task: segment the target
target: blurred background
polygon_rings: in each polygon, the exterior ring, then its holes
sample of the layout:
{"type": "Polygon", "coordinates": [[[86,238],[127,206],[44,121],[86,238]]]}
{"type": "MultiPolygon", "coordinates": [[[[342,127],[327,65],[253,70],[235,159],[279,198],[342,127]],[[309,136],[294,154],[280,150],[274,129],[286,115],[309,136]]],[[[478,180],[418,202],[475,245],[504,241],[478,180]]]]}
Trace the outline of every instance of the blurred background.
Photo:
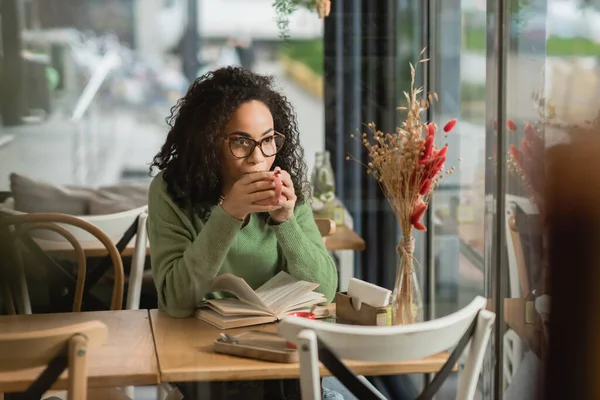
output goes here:
{"type": "MultiPolygon", "coordinates": [[[[61,186],[98,188],[150,181],[148,165],[166,138],[168,112],[196,77],[219,66],[239,65],[259,73],[274,75],[280,88],[296,108],[307,164],[312,172],[318,152],[329,151],[337,198],[343,206],[347,222],[366,242],[366,250],[338,256],[337,262],[349,266],[353,276],[391,288],[396,268],[396,246],[400,233],[383,193],[358,164],[345,160],[348,154],[366,158],[350,134],[365,131],[364,123],[373,122],[391,133],[404,117],[396,110],[410,84],[409,62],[415,62],[424,46],[431,61],[418,67],[417,82],[441,97],[426,116],[439,125],[457,117],[458,127],[448,136],[449,160],[457,170],[445,179],[435,195],[427,219],[428,231],[417,236],[418,271],[428,319],[443,317],[465,306],[477,294],[492,299],[493,310],[502,315],[518,300],[518,313],[545,294],[542,225],[540,218],[539,185],[523,179],[522,169],[515,172],[509,150],[531,148],[532,137],[525,135],[526,123],[534,124],[543,149],[566,141],[564,128],[595,119],[600,106],[600,0],[333,0],[331,14],[322,21],[315,12],[301,7],[291,15],[284,33],[272,0],[1,0],[0,21],[0,189],[3,201],[34,191],[33,201],[45,201],[38,193],[61,186]]],[[[542,360],[538,348],[542,331],[530,329],[521,313],[512,327],[509,318],[498,318],[480,387],[481,399],[531,398],[542,360]]],[[[527,173],[543,173],[544,155],[528,158],[527,173]]],[[[446,384],[449,399],[456,380],[446,384]]]]}
{"type": "MultiPolygon", "coordinates": [[[[283,48],[271,1],[247,1],[129,0],[66,0],[28,1],[12,2],[17,15],[5,16],[12,7],[3,6],[3,62],[13,65],[3,67],[5,76],[16,70],[19,75],[3,93],[4,109],[1,133],[3,142],[14,140],[10,154],[3,153],[0,170],[15,172],[54,183],[96,185],[111,184],[123,179],[147,177],[147,165],[166,135],[164,120],[175,103],[195,77],[222,65],[242,65],[261,73],[278,75],[282,87],[303,116],[302,131],[306,133],[307,154],[313,157],[323,139],[323,109],[321,100],[298,88],[286,74],[280,59],[288,53],[322,69],[322,22],[304,9],[294,14],[291,23],[294,39],[289,48],[283,48]],[[12,43],[15,35],[19,35],[19,43],[12,43]]],[[[0,190],[9,189],[8,172],[0,177],[0,190]]]]}

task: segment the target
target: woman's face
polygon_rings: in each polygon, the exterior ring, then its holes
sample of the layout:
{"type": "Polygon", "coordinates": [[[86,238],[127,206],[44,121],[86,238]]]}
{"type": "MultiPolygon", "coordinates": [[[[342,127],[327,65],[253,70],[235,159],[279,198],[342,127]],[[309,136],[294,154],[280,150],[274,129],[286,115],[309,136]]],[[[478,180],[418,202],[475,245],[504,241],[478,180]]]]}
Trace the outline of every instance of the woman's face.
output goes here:
{"type": "Polygon", "coordinates": [[[235,182],[248,173],[270,170],[275,159],[275,135],[273,118],[270,111],[264,103],[254,100],[243,104],[235,111],[226,127],[225,134],[227,139],[223,141],[221,152],[223,169],[222,175],[224,194],[228,192],[235,182]],[[263,152],[261,148],[255,142],[262,143],[263,152]]]}

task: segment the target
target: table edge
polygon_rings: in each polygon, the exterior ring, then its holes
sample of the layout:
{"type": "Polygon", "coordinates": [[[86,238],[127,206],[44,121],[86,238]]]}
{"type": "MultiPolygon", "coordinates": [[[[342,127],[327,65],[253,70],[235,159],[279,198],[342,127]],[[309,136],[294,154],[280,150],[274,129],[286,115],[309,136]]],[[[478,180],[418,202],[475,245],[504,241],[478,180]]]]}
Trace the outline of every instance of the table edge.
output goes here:
{"type": "MultiPolygon", "coordinates": [[[[226,369],[215,371],[192,371],[186,368],[175,368],[161,372],[161,376],[162,382],[214,381],[249,380],[290,379],[298,379],[300,376],[300,366],[297,362],[295,366],[282,369],[279,367],[282,365],[288,366],[292,364],[279,364],[274,362],[272,367],[266,371],[258,373],[254,369],[238,370],[233,371],[226,369]]],[[[444,351],[433,356],[440,356],[439,363],[437,359],[424,361],[418,360],[408,360],[402,364],[388,365],[383,366],[375,363],[368,365],[353,365],[349,367],[355,374],[367,376],[388,375],[438,373],[450,356],[450,352],[444,351]],[[415,361],[419,361],[419,364],[407,365],[415,361]],[[441,358],[442,353],[446,356],[441,358]],[[431,365],[435,363],[435,367],[431,365]]],[[[333,375],[321,364],[319,368],[320,376],[324,377],[333,375]]],[[[455,364],[451,371],[457,371],[459,367],[455,364]]]]}

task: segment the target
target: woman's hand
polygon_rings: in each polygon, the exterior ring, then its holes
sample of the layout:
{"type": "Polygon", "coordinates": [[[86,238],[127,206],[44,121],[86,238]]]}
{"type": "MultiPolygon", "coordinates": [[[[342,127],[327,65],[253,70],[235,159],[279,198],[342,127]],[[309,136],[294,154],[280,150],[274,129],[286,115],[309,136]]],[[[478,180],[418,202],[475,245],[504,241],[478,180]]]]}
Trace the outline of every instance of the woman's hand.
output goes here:
{"type": "Polygon", "coordinates": [[[271,198],[275,195],[275,183],[272,178],[275,173],[274,171],[266,171],[248,174],[243,177],[234,184],[231,190],[223,201],[221,207],[231,216],[239,220],[244,220],[250,213],[271,212],[282,208],[282,204],[268,205],[257,205],[252,203],[271,198]]]}
{"type": "Polygon", "coordinates": [[[291,177],[288,172],[281,170],[277,167],[274,172],[278,172],[282,183],[282,195],[286,200],[281,199],[278,204],[280,208],[269,212],[272,219],[278,223],[282,223],[288,220],[293,215],[295,206],[297,199],[291,177]]]}

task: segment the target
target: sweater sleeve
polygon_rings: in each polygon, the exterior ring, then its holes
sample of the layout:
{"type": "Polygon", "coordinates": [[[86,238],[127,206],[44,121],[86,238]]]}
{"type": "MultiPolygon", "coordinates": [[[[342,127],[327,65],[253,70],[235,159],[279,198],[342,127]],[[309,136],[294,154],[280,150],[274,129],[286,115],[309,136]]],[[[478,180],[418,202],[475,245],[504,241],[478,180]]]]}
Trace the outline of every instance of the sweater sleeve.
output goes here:
{"type": "Polygon", "coordinates": [[[312,210],[308,204],[304,203],[296,208],[294,215],[284,223],[271,226],[276,235],[286,260],[286,271],[296,278],[320,284],[318,291],[325,295],[329,303],[334,298],[338,283],[337,267],[326,248],[313,216],[312,210]]]}
{"type": "MultiPolygon", "coordinates": [[[[242,226],[242,222],[230,216],[220,207],[215,207],[197,237],[191,221],[187,217],[173,202],[165,190],[154,190],[151,186],[148,205],[148,231],[152,269],[160,306],[172,316],[180,318],[190,316],[208,291],[211,280],[217,276],[236,235],[242,226]]],[[[155,178],[162,180],[162,176],[155,178]]]]}

